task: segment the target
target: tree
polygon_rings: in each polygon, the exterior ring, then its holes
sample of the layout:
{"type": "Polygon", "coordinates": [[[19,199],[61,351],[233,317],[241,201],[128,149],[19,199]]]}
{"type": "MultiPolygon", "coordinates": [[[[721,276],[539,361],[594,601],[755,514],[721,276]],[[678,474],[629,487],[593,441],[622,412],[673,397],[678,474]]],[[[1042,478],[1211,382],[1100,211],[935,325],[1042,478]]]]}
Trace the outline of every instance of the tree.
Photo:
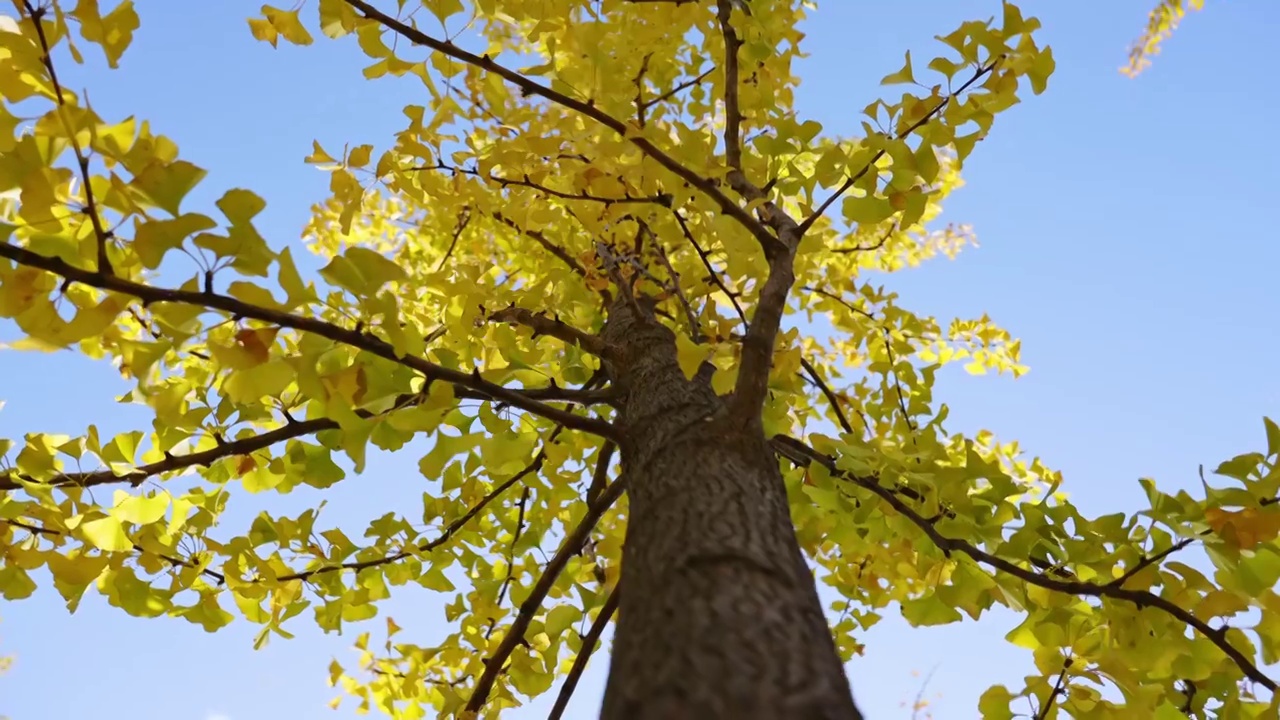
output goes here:
{"type": "Polygon", "coordinates": [[[884,81],[910,90],[869,105],[862,138],[829,137],[791,107],[803,4],[761,0],[427,3],[403,14],[359,0],[320,0],[318,18],[268,6],[248,26],[265,43],[352,35],[372,61],[365,74],[418,77],[426,99],[387,149],[315,147],[308,160],[331,174],[331,197],[317,206],[306,237],[327,264],[314,278],[252,225],[265,201],[248,189],[229,189],[216,204],[222,220],[182,207],[203,173],[145,123],[100,118],[56,71],[91,43],[115,66],[140,22],[131,5],[63,7],[19,0],[16,31],[0,35],[6,135],[0,137],[0,192],[12,192],[0,234],[0,309],[39,351],[67,347],[114,362],[155,417],[153,429],[104,438],[92,427],[80,438],[33,433],[11,446],[0,505],[0,590],[8,600],[30,595],[42,570],[73,609],[90,585],[131,615],[182,617],[213,632],[239,616],[263,627],[258,642],[296,630],[306,610],[325,631],[372,618],[391,588],[413,583],[452,596],[447,614],[456,631],[436,646],[415,645],[388,619],[385,646],[361,634],[362,667],[331,667],[335,685],[396,717],[491,715],[550,688],[562,674],[558,715],[608,623],[615,622],[604,717],[859,717],[840,661],[859,651],[856,636],[894,602],[914,625],[944,624],[1001,604],[1026,613],[1010,641],[1033,650],[1039,672],[1021,688],[993,687],[981,700],[984,717],[1011,717],[1014,700],[1079,717],[1262,717],[1275,684],[1261,666],[1276,663],[1280,428],[1266,422],[1267,450],[1227,461],[1201,499],[1149,489],[1148,512],[1086,519],[1057,492],[1058,474],[991,436],[950,433],[930,389],[939,366],[960,361],[973,372],[1021,373],[1018,343],[985,317],[943,323],[907,310],[873,278],[962,248],[967,230],[931,227],[971,151],[1026,88],[1044,91],[1054,56],[1033,39],[1039,23],[1008,4],[998,20],[968,22],[940,39],[944,52],[922,69],[910,58],[884,81]],[[429,486],[420,513],[388,511],[358,541],[322,525],[319,507],[291,518],[264,513],[236,535],[217,525],[228,495],[352,483],[371,451],[414,452],[427,439],[419,466],[429,486]],[[1213,579],[1170,556],[1202,544],[1218,570],[1213,579]],[[815,588],[814,571],[842,597],[826,614],[815,588]],[[1251,628],[1226,622],[1248,608],[1262,621],[1251,628]],[[811,332],[817,316],[836,332],[811,332]]]}

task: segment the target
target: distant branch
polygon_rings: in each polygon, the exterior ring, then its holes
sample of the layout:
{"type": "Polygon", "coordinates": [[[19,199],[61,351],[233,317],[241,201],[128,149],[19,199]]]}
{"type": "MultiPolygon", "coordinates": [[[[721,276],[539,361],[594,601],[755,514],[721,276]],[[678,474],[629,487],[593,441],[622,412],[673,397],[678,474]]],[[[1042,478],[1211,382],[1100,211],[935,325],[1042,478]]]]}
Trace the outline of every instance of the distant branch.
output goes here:
{"type": "Polygon", "coordinates": [[[413,171],[422,171],[439,170],[468,175],[487,180],[496,184],[503,188],[512,187],[525,187],[559,199],[589,201],[608,205],[617,204],[655,204],[665,207],[670,207],[673,201],[672,196],[664,193],[646,196],[636,196],[626,195],[618,197],[599,196],[583,192],[568,192],[554,189],[532,181],[526,174],[521,180],[482,173],[477,170],[437,163],[429,166],[416,166],[407,169],[413,171]]]}
{"type": "Polygon", "coordinates": [[[582,645],[565,680],[560,689],[552,709],[548,716],[548,720],[560,720],[595,649],[604,631],[617,609],[619,603],[621,585],[617,584],[613,588],[588,632],[582,639],[582,645]]]}
{"type": "Polygon", "coordinates": [[[66,99],[53,62],[51,48],[41,20],[49,11],[44,7],[36,7],[28,0],[21,0],[23,6],[31,20],[41,48],[41,61],[47,72],[55,94],[57,113],[76,160],[78,171],[85,196],[84,214],[89,218],[94,232],[97,254],[97,271],[103,274],[113,274],[113,269],[106,253],[112,233],[103,226],[93,191],[89,169],[89,158],[78,139],[79,135],[72,127],[66,115],[66,99]]]}
{"type": "Polygon", "coordinates": [[[161,288],[77,268],[58,258],[51,258],[8,243],[0,243],[0,256],[30,267],[35,267],[88,286],[132,296],[146,304],[162,302],[182,304],[219,310],[238,316],[314,334],[367,352],[418,371],[428,379],[442,381],[473,390],[531,413],[563,424],[567,427],[615,439],[618,430],[605,421],[572,413],[529,398],[514,390],[484,380],[476,370],[469,374],[437,365],[417,356],[400,356],[391,344],[360,330],[349,329],[318,319],[253,305],[233,297],[212,292],[161,288]]]}
{"type": "Polygon", "coordinates": [[[701,246],[693,235],[685,219],[676,209],[672,211],[685,237],[694,248],[708,273],[707,279],[711,282],[726,296],[738,315],[744,327],[749,325],[744,311],[737,299],[740,293],[729,288],[721,277],[719,272],[711,262],[709,255],[701,246]]]}
{"type": "MultiPolygon", "coordinates": [[[[1000,55],[982,66],[965,83],[942,99],[938,104],[923,116],[897,134],[894,139],[901,140],[929,122],[943,111],[954,99],[992,71],[1004,56],[1000,55]]],[[[810,216],[800,223],[799,231],[802,236],[818,219],[824,215],[828,208],[853,187],[856,182],[866,175],[887,152],[887,149],[882,149],[873,155],[862,168],[847,177],[843,184],[824,201],[817,208],[810,216]]]]}
{"type": "MultiPolygon", "coordinates": [[[[545,449],[542,449],[525,468],[493,488],[475,505],[469,508],[466,513],[453,521],[437,537],[432,540],[401,551],[370,560],[323,566],[313,569],[280,576],[277,581],[301,580],[305,581],[319,575],[350,570],[358,572],[362,570],[391,564],[412,556],[426,554],[446,543],[460,530],[490,504],[518,482],[541,469],[546,459],[545,449]]],[[[560,430],[558,426],[547,441],[551,443],[560,430]]]]}
{"type": "Polygon", "coordinates": [[[547,564],[541,576],[521,605],[517,615],[497,649],[485,661],[485,669],[477,681],[476,686],[466,705],[466,711],[478,714],[486,702],[494,684],[514,649],[523,642],[526,631],[550,590],[571,558],[576,555],[592,530],[606,511],[620,498],[625,487],[625,476],[615,481],[601,496],[597,502],[589,506],[585,515],[578,524],[566,537],[555,555],[547,564]]]}
{"type": "MultiPolygon", "coordinates": [[[[215,581],[220,585],[225,583],[225,576],[221,573],[206,568],[200,569],[198,565],[192,561],[166,554],[148,550],[129,539],[129,543],[134,551],[140,554],[148,554],[159,558],[172,566],[193,569],[199,569],[199,573],[215,581]]],[[[65,537],[70,534],[66,531],[29,524],[20,520],[8,519],[0,519],[0,525],[7,525],[44,537],[65,537]]]]}
{"type": "Polygon", "coordinates": [[[509,227],[529,237],[571,269],[576,274],[584,279],[588,278],[588,271],[570,253],[561,246],[553,242],[540,231],[525,229],[515,221],[500,212],[494,212],[493,217],[509,227]]]}
{"type": "Polygon", "coordinates": [[[841,427],[846,434],[854,434],[855,432],[844,413],[839,398],[821,377],[816,368],[806,358],[801,358],[801,364],[804,371],[823,394],[834,412],[841,427]]]}
{"type": "Polygon", "coordinates": [[[378,23],[414,44],[420,45],[497,76],[517,87],[525,94],[543,98],[595,121],[627,140],[658,163],[712,200],[723,213],[733,218],[765,245],[777,242],[765,226],[752,217],[746,210],[722,192],[713,180],[700,175],[682,164],[667,152],[636,132],[635,128],[597,108],[593,102],[579,100],[540,84],[496,62],[486,55],[482,56],[467,51],[449,41],[435,38],[379,10],[364,0],[343,0],[364,17],[378,23]]]}
{"type": "Polygon", "coordinates": [[[657,96],[648,99],[644,99],[639,94],[636,102],[638,111],[641,117],[651,108],[655,105],[664,102],[679,93],[695,86],[702,82],[714,72],[716,68],[712,67],[696,77],[681,83],[673,87],[669,90],[657,96]]]}

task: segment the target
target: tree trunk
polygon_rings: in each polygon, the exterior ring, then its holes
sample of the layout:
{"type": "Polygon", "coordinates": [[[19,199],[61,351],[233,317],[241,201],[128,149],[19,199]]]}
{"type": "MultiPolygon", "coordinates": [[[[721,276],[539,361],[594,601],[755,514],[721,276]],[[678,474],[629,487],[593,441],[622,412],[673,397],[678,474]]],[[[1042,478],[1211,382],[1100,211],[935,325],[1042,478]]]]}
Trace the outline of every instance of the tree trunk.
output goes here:
{"type": "Polygon", "coordinates": [[[811,574],[797,542],[777,461],[768,447],[759,419],[729,418],[724,399],[716,396],[703,376],[687,381],[677,362],[673,333],[653,319],[646,304],[615,302],[602,338],[617,351],[605,368],[623,395],[620,418],[625,437],[619,448],[630,504],[621,571],[622,595],[602,713],[603,720],[671,720],[860,719],[811,574]]]}

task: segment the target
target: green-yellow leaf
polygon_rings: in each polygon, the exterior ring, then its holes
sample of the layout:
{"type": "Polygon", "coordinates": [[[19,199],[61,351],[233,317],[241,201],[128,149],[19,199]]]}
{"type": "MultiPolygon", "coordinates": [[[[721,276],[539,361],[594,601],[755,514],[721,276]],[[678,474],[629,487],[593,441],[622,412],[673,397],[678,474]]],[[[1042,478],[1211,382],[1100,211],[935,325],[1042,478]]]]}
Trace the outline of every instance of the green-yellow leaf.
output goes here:
{"type": "Polygon", "coordinates": [[[104,551],[113,552],[120,552],[131,550],[133,546],[125,532],[120,518],[111,516],[85,522],[81,525],[80,530],[87,540],[94,546],[104,551]]]}

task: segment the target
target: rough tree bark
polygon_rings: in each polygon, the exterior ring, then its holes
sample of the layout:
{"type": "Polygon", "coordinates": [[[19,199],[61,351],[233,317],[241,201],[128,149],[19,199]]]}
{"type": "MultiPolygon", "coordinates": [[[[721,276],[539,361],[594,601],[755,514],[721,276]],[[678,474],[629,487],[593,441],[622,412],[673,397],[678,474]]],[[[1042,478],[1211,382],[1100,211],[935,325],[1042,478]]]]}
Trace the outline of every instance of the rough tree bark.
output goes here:
{"type": "Polygon", "coordinates": [[[603,720],[738,720],[794,718],[860,719],[811,575],[795,536],[781,474],[758,418],[734,417],[734,404],[716,395],[702,376],[687,381],[677,362],[674,333],[654,319],[646,304],[617,300],[601,337],[612,349],[606,368],[623,397],[619,422],[625,433],[619,451],[630,504],[622,565],[622,593],[602,714],[603,720]]]}

